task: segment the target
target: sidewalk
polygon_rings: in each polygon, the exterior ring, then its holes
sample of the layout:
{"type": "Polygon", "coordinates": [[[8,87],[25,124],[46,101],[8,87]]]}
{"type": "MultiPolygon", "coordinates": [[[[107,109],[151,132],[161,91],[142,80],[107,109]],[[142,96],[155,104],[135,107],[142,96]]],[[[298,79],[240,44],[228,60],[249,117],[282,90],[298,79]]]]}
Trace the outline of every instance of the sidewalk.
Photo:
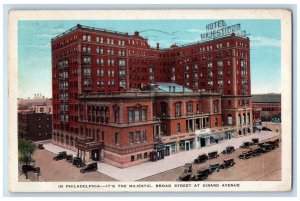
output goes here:
{"type": "MultiPolygon", "coordinates": [[[[147,162],[134,166],[126,168],[121,169],[105,163],[98,163],[98,171],[104,174],[116,179],[120,181],[134,181],[173,169],[183,166],[185,163],[189,163],[193,161],[200,153],[207,153],[212,151],[216,151],[221,152],[227,146],[233,146],[237,148],[245,141],[249,141],[253,138],[258,138],[262,141],[280,135],[279,133],[266,131],[263,131],[259,133],[255,133],[251,135],[238,138],[234,138],[230,140],[225,141],[218,144],[211,145],[200,149],[195,149],[190,151],[184,152],[180,152],[170,156],[165,157],[165,159],[154,162],[147,162]]],[[[74,154],[74,152],[57,146],[52,144],[45,144],[44,146],[46,150],[54,153],[58,153],[60,151],[66,151],[69,153],[74,154]]]]}

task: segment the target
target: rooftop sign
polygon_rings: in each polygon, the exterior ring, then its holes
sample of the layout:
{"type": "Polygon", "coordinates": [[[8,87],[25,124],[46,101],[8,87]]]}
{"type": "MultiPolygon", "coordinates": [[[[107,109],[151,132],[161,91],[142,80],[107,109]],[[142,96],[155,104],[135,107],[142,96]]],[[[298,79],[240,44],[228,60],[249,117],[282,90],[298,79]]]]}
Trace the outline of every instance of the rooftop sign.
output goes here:
{"type": "Polygon", "coordinates": [[[224,20],[220,20],[206,25],[206,33],[201,34],[201,40],[208,40],[212,39],[221,38],[233,34],[231,33],[236,33],[234,34],[241,37],[245,37],[246,35],[246,31],[241,31],[241,26],[240,24],[236,24],[229,26],[228,26],[224,20]]]}

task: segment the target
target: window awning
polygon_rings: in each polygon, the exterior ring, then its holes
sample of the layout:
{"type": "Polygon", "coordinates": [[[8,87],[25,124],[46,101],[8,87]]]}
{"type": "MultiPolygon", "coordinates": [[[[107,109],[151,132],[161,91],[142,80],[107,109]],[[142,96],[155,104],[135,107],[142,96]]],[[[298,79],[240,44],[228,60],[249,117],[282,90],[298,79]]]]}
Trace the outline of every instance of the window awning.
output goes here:
{"type": "Polygon", "coordinates": [[[210,136],[213,137],[215,139],[217,139],[226,138],[226,134],[222,132],[223,133],[216,133],[210,136]]]}

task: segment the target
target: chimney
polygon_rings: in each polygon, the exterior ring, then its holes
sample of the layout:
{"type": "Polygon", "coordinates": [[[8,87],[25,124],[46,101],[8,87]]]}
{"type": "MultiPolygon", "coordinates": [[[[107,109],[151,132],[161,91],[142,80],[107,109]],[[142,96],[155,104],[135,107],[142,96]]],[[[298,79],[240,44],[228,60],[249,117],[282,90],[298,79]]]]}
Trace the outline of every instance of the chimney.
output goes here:
{"type": "Polygon", "coordinates": [[[156,48],[159,49],[159,43],[156,43],[156,48]]]}
{"type": "Polygon", "coordinates": [[[139,32],[137,31],[135,31],[134,34],[135,36],[139,36],[139,32]]]}

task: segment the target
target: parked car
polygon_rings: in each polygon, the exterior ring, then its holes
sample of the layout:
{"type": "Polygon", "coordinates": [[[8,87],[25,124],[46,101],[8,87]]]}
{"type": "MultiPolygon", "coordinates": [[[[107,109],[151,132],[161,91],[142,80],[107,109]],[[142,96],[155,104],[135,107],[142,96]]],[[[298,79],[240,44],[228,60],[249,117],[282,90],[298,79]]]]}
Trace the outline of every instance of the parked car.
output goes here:
{"type": "Polygon", "coordinates": [[[87,166],[79,171],[82,173],[86,173],[88,172],[97,171],[98,170],[97,163],[89,163],[91,164],[87,164],[87,166]]]}
{"type": "Polygon", "coordinates": [[[73,160],[72,164],[77,167],[79,168],[80,167],[84,167],[85,165],[82,160],[82,159],[78,157],[74,157],[73,160]]]}
{"type": "Polygon", "coordinates": [[[184,172],[192,172],[192,163],[186,163],[184,167],[185,167],[184,172]]]}
{"type": "Polygon", "coordinates": [[[198,164],[206,162],[208,159],[208,158],[207,154],[201,154],[203,155],[199,155],[197,159],[194,160],[194,163],[198,164]]]}
{"type": "Polygon", "coordinates": [[[220,163],[217,163],[209,165],[210,174],[212,174],[214,172],[219,172],[219,171],[221,167],[220,168],[220,163]]]}
{"type": "Polygon", "coordinates": [[[217,151],[213,151],[213,152],[208,153],[208,159],[212,159],[220,157],[219,156],[217,151]]]}
{"type": "Polygon", "coordinates": [[[254,144],[258,144],[259,142],[259,138],[253,138],[251,139],[254,144]]]}
{"type": "Polygon", "coordinates": [[[73,156],[74,155],[70,154],[66,156],[66,161],[70,162],[71,164],[73,161],[73,156]]]}
{"type": "Polygon", "coordinates": [[[191,178],[191,173],[183,173],[179,176],[178,180],[181,181],[189,181],[191,178]]]}
{"type": "Polygon", "coordinates": [[[222,165],[221,168],[224,169],[232,167],[235,165],[234,159],[232,158],[228,159],[226,159],[224,160],[222,165]]]}
{"type": "Polygon", "coordinates": [[[37,147],[37,149],[41,149],[40,150],[44,149],[44,148],[43,144],[38,144],[37,147]]]}
{"type": "Polygon", "coordinates": [[[253,145],[254,145],[254,142],[250,141],[252,142],[244,142],[241,146],[240,144],[240,148],[248,148],[253,145]]]}
{"type": "Polygon", "coordinates": [[[269,141],[265,143],[267,143],[271,145],[273,145],[271,146],[275,148],[274,149],[279,147],[279,139],[277,139],[273,141],[269,141]]]}
{"type": "Polygon", "coordinates": [[[65,159],[67,155],[67,152],[65,151],[61,151],[63,152],[59,152],[58,155],[54,156],[53,159],[54,160],[58,161],[59,160],[65,159]]]}
{"type": "Polygon", "coordinates": [[[258,147],[253,149],[252,150],[252,156],[256,157],[261,155],[262,151],[260,147],[258,147]]]}
{"type": "Polygon", "coordinates": [[[233,146],[228,146],[221,152],[224,154],[230,154],[234,152],[235,150],[233,146]]]}
{"type": "Polygon", "coordinates": [[[38,174],[39,176],[40,174],[40,168],[39,167],[35,167],[31,165],[22,165],[22,172],[25,174],[31,171],[38,174]]]}
{"type": "Polygon", "coordinates": [[[239,156],[240,159],[248,159],[252,157],[253,156],[253,152],[251,151],[243,151],[239,156]]]}
{"type": "Polygon", "coordinates": [[[199,170],[198,170],[196,175],[195,175],[190,179],[193,181],[201,181],[207,179],[208,177],[211,173],[209,168],[203,168],[199,170]]]}
{"type": "Polygon", "coordinates": [[[265,143],[260,146],[261,150],[261,153],[265,153],[269,152],[274,149],[274,146],[271,145],[267,143],[265,143]]]}

